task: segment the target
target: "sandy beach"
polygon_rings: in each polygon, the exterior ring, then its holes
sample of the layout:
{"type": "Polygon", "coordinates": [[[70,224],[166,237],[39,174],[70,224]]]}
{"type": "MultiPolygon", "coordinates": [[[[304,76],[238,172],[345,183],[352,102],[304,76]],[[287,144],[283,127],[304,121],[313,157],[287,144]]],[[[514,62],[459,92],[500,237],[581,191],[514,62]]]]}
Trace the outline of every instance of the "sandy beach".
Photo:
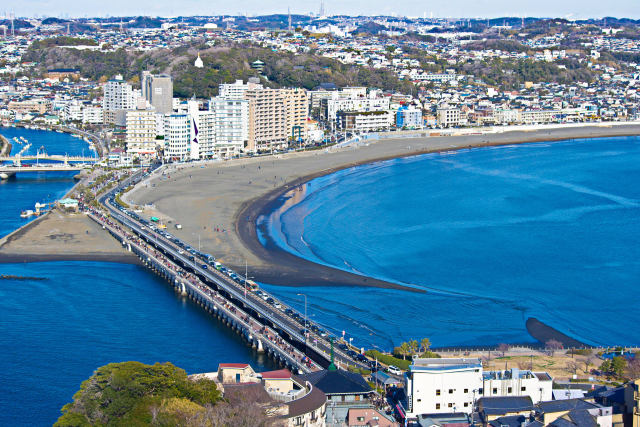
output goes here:
{"type": "Polygon", "coordinates": [[[140,184],[124,198],[127,202],[144,208],[144,215],[158,217],[169,224],[170,232],[213,255],[225,264],[240,272],[244,272],[246,262],[250,276],[267,283],[290,286],[364,286],[402,288],[415,291],[415,289],[349,273],[304,260],[285,251],[268,241],[264,247],[258,240],[254,220],[273,209],[278,198],[288,190],[311,179],[343,169],[377,161],[426,153],[476,147],[515,144],[519,143],[613,136],[640,135],[640,124],[610,126],[605,124],[580,127],[569,127],[531,131],[512,131],[504,133],[438,137],[380,139],[360,148],[346,148],[332,152],[320,150],[222,162],[211,162],[201,165],[168,166],[165,176],[156,176],[140,184]],[[183,227],[179,231],[172,226],[179,222],[183,227]]]}
{"type": "Polygon", "coordinates": [[[137,263],[138,259],[128,251],[124,250],[120,244],[97,224],[82,214],[63,213],[59,211],[53,211],[29,223],[0,240],[0,263],[13,263],[70,260],[120,262],[127,263],[137,263]]]}

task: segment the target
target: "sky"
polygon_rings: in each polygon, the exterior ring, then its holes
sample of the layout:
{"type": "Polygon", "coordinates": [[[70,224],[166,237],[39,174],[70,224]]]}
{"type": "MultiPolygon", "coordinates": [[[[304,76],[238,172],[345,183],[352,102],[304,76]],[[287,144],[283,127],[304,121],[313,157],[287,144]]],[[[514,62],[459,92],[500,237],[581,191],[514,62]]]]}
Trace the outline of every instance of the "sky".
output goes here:
{"type": "MultiPolygon", "coordinates": [[[[605,16],[623,17],[640,19],[639,0],[486,0],[394,0],[324,0],[326,14],[377,15],[430,16],[432,12],[434,17],[491,17],[514,16],[559,17],[570,19],[599,18],[605,16]]],[[[149,16],[208,15],[257,15],[287,12],[287,7],[291,8],[292,13],[307,14],[311,12],[317,13],[320,6],[320,0],[236,0],[232,2],[216,0],[113,0],[106,1],[86,0],[3,0],[0,4],[0,17],[12,11],[16,16],[43,17],[53,16],[57,17],[114,16],[145,15],[149,16]]]]}

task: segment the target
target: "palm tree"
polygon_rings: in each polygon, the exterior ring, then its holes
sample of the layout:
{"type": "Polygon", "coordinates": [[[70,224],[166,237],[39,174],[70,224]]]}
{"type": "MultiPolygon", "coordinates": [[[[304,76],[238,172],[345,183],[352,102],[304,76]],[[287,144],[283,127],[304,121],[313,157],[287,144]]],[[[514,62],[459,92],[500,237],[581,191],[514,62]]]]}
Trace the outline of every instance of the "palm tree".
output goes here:
{"type": "Polygon", "coordinates": [[[410,347],[408,343],[407,342],[403,342],[400,346],[399,348],[401,353],[403,356],[403,360],[406,360],[406,356],[409,352],[410,351],[410,347]]]}
{"type": "Polygon", "coordinates": [[[410,341],[409,342],[409,348],[411,355],[413,355],[417,353],[419,349],[418,342],[417,340],[412,340],[410,341]]]}
{"type": "Polygon", "coordinates": [[[429,338],[423,338],[420,343],[422,351],[425,352],[429,350],[431,344],[429,338]]]}

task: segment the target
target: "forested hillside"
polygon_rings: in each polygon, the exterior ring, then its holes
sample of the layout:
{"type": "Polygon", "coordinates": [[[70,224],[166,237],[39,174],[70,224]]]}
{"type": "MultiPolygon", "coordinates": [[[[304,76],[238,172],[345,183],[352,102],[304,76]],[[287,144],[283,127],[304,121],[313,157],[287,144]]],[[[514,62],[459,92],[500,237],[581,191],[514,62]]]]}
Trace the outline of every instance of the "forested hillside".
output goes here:
{"type": "Polygon", "coordinates": [[[325,82],[333,82],[338,86],[359,85],[403,92],[409,92],[412,88],[410,83],[399,80],[393,72],[385,70],[376,70],[356,65],[347,65],[335,60],[314,55],[313,53],[284,53],[248,44],[230,44],[211,47],[201,43],[172,49],[160,49],[147,52],[129,52],[122,49],[115,51],[90,51],[56,47],[56,42],[34,44],[23,57],[24,61],[34,61],[38,63],[37,72],[42,73],[51,68],[78,68],[84,77],[103,81],[119,74],[137,84],[141,70],[147,70],[157,73],[170,73],[174,79],[174,92],[177,97],[189,97],[193,95],[204,98],[216,95],[218,84],[260,75],[250,67],[252,62],[259,59],[265,63],[263,80],[265,84],[274,87],[300,87],[311,89],[325,82]],[[199,69],[193,66],[194,61],[199,53],[204,63],[204,68],[199,69]]]}

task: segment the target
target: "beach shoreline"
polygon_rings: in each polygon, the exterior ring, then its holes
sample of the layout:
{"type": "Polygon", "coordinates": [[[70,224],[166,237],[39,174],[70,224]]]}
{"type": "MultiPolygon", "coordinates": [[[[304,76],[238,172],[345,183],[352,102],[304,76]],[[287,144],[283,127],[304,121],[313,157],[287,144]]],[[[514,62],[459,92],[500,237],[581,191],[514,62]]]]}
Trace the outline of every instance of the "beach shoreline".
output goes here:
{"type": "Polygon", "coordinates": [[[165,170],[167,176],[155,176],[137,186],[123,197],[126,202],[144,209],[143,216],[157,216],[165,222],[181,223],[183,229],[171,230],[173,234],[213,255],[224,264],[239,272],[244,272],[246,262],[250,275],[257,281],[282,286],[365,286],[421,291],[417,288],[359,275],[306,260],[279,247],[265,233],[266,246],[259,241],[256,219],[271,212],[285,193],[313,179],[353,167],[395,159],[439,152],[527,143],[566,141],[580,139],[631,136],[640,135],[640,123],[614,126],[590,125],[589,126],[520,131],[516,130],[501,133],[415,138],[397,138],[381,139],[364,146],[333,151],[309,151],[197,165],[171,166],[165,170]]]}

